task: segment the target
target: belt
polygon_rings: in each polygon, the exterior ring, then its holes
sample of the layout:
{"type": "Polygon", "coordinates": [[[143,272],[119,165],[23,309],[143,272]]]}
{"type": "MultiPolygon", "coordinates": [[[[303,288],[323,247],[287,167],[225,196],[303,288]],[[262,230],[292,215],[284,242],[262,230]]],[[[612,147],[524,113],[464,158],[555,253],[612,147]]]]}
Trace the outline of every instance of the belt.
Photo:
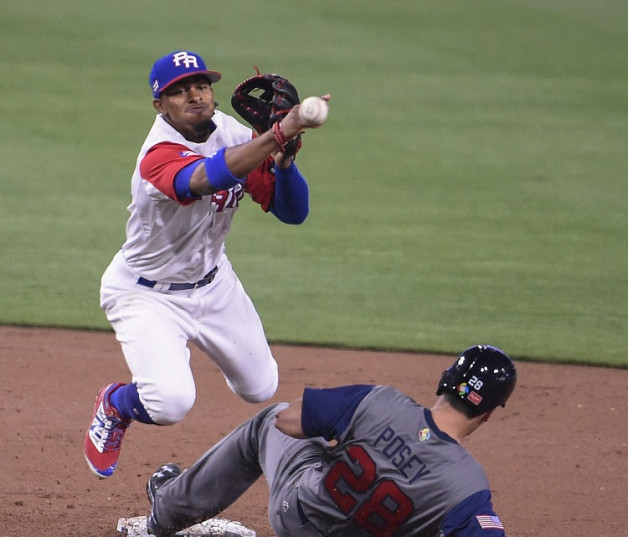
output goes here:
{"type": "Polygon", "coordinates": [[[165,290],[172,291],[178,291],[196,289],[210,284],[214,279],[218,271],[219,266],[216,266],[199,281],[192,283],[164,283],[147,279],[142,277],[138,277],[137,284],[147,287],[154,288],[157,284],[161,284],[164,286],[169,286],[165,290]]]}

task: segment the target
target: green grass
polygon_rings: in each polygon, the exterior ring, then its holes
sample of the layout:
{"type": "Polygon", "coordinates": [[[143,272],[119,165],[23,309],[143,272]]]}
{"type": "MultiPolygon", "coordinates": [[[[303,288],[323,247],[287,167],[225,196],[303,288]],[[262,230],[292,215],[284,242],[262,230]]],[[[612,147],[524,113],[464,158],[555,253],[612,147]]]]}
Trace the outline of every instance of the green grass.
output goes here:
{"type": "Polygon", "coordinates": [[[311,217],[300,227],[283,226],[250,203],[243,204],[227,244],[231,260],[257,306],[271,341],[454,353],[472,342],[490,342],[521,358],[627,366],[628,282],[626,175],[628,168],[628,5],[623,1],[545,0],[289,2],[283,1],[94,2],[0,2],[0,87],[4,100],[0,130],[0,236],[4,258],[0,270],[0,323],[108,329],[97,300],[100,275],[123,240],[131,169],[153,116],[147,79],[153,59],[178,47],[196,50],[224,77],[214,90],[223,110],[230,113],[229,97],[234,85],[253,73],[253,66],[287,75],[305,96],[329,91],[333,95],[329,120],[322,130],[307,133],[297,162],[311,183],[311,217]]]}

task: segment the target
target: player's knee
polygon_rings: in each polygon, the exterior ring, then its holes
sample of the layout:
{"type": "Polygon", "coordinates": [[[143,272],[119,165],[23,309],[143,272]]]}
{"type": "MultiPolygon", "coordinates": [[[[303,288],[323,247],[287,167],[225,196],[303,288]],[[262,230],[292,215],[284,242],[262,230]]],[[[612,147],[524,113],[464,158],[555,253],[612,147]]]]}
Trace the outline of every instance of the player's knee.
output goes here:
{"type": "Polygon", "coordinates": [[[255,393],[247,393],[234,387],[233,385],[229,384],[231,389],[241,398],[247,402],[252,403],[259,403],[264,402],[270,399],[275,393],[277,389],[278,385],[278,376],[275,376],[267,387],[260,391],[255,393]]]}
{"type": "Polygon", "coordinates": [[[179,422],[184,418],[194,405],[195,399],[195,393],[166,393],[161,395],[160,401],[152,405],[147,410],[154,422],[160,425],[171,425],[179,422]]]}

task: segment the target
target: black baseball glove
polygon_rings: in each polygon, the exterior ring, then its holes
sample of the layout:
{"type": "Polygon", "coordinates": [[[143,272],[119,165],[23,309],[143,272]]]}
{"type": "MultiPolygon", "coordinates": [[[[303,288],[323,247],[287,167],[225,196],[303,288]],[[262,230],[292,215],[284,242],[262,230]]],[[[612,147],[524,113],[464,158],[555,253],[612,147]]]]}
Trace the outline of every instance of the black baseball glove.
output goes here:
{"type": "MultiPolygon", "coordinates": [[[[258,74],[245,80],[236,87],[231,98],[231,104],[235,111],[243,118],[260,134],[272,128],[273,124],[279,121],[296,105],[300,103],[297,90],[288,80],[278,74],[262,74],[258,72],[258,74]]],[[[295,155],[301,146],[301,136],[300,134],[285,145],[283,151],[286,156],[295,155]]]]}

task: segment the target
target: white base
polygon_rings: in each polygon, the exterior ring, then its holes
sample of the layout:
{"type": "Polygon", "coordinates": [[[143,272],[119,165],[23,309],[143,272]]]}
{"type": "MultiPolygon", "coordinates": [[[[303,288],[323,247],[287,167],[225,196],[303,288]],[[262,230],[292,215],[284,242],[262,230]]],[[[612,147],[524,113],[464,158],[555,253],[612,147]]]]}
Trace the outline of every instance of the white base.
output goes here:
{"type": "MultiPolygon", "coordinates": [[[[244,526],[240,522],[217,518],[212,518],[183,530],[176,533],[176,537],[256,537],[256,532],[244,526]]],[[[121,518],[118,522],[117,531],[128,537],[153,537],[147,532],[146,521],[146,515],[141,517],[121,518]]]]}

